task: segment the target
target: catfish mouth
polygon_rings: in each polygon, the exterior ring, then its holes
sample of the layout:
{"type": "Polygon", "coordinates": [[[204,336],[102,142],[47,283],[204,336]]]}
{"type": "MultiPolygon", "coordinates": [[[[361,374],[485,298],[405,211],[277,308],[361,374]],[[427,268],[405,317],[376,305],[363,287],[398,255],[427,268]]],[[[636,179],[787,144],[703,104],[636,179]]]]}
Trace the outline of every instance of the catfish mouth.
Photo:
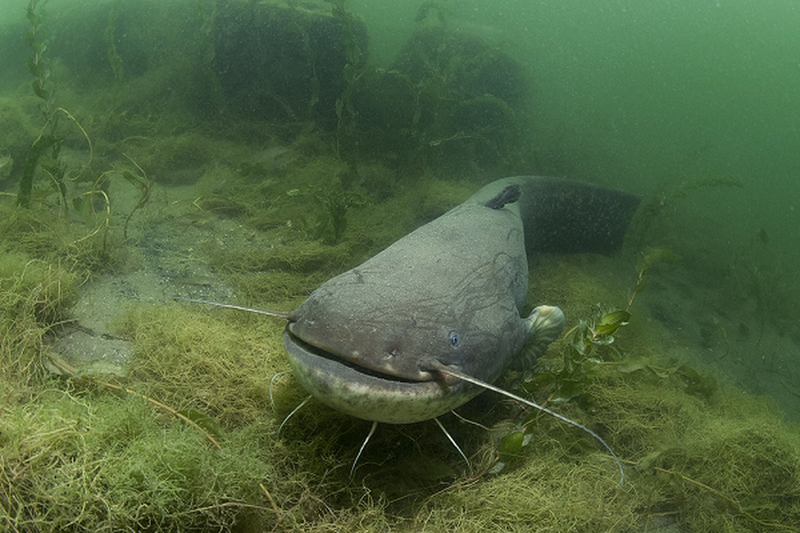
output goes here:
{"type": "Polygon", "coordinates": [[[288,338],[295,346],[307,356],[311,356],[307,362],[309,366],[314,363],[312,358],[317,357],[336,364],[341,365],[357,372],[365,376],[400,383],[417,384],[426,382],[419,380],[414,380],[374,370],[342,357],[334,353],[325,350],[307,342],[292,332],[291,323],[288,323],[285,333],[288,338]]]}
{"type": "Polygon", "coordinates": [[[318,347],[312,345],[291,332],[289,326],[283,332],[283,340],[289,362],[296,378],[305,391],[322,403],[343,413],[366,420],[396,424],[407,424],[434,418],[455,408],[480,392],[480,388],[470,387],[468,383],[461,383],[451,386],[440,380],[416,381],[367,368],[318,347]]]}

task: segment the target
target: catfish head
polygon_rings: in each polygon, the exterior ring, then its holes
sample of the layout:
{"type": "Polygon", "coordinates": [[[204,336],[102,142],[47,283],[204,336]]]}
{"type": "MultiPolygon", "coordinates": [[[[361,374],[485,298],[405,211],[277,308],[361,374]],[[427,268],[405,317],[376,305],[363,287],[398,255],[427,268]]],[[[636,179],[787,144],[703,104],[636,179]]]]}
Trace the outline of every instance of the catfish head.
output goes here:
{"type": "Polygon", "coordinates": [[[525,334],[516,304],[506,291],[498,291],[490,268],[480,268],[470,274],[469,279],[432,280],[429,275],[404,279],[364,265],[334,278],[321,286],[295,311],[290,314],[287,326],[290,342],[314,354],[367,374],[404,382],[440,381],[445,387],[458,381],[430,371],[430,362],[434,361],[491,382],[502,372],[508,358],[522,347],[525,334]]]}

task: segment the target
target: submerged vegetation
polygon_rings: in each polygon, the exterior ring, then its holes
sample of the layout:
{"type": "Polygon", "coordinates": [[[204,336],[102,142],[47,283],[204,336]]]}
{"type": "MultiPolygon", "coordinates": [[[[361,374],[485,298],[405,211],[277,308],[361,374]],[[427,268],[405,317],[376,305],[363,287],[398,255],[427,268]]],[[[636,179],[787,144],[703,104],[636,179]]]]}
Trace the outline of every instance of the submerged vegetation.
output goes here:
{"type": "MultiPolygon", "coordinates": [[[[496,425],[496,440],[474,425],[456,426],[454,432],[472,458],[474,473],[457,471],[462,465],[432,423],[379,431],[358,468],[358,484],[350,481],[346,472],[367,426],[318,406],[304,408],[278,433],[279,421],[304,398],[291,377],[270,378],[284,368],[279,327],[270,319],[226,311],[208,311],[176,304],[132,306],[114,330],[134,343],[131,377],[86,373],[56,379],[41,373],[42,360],[19,365],[3,379],[0,497],[5,525],[15,531],[100,529],[206,530],[212,527],[247,531],[352,528],[363,530],[479,530],[512,528],[531,521],[556,530],[638,529],[672,515],[691,531],[728,530],[757,531],[790,530],[800,517],[800,437],[762,403],[722,385],[699,390],[691,385],[699,373],[661,358],[646,339],[631,347],[623,333],[610,352],[610,336],[625,317],[618,311],[597,311],[578,324],[561,349],[540,361],[528,394],[558,403],[558,410],[599,430],[627,465],[628,481],[616,489],[613,464],[585,435],[537,412],[525,414],[512,404],[490,408],[490,397],[465,407],[466,416],[487,422],[498,409],[514,416],[496,425]],[[270,395],[278,404],[271,410],[270,395]]],[[[19,346],[50,359],[58,357],[40,343],[19,346]]],[[[3,305],[23,289],[18,284],[3,286],[3,305]]],[[[70,294],[53,292],[51,305],[69,303],[70,294]]],[[[48,273],[30,273],[32,284],[48,273]]],[[[4,324],[4,339],[15,325],[4,324]]],[[[33,301],[30,320],[37,320],[33,301]]]]}

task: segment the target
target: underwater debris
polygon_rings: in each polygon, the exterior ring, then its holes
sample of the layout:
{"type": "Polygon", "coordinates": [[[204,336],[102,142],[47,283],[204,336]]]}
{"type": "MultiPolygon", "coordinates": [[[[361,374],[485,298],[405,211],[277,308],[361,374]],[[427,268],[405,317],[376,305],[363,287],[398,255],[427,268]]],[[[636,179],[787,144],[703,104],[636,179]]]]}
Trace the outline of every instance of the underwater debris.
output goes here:
{"type": "Polygon", "coordinates": [[[526,80],[521,66],[508,56],[489,46],[478,38],[450,31],[443,25],[428,26],[421,24],[401,50],[389,69],[372,69],[362,74],[356,85],[352,105],[358,118],[352,132],[356,144],[370,153],[391,154],[396,164],[413,165],[465,174],[492,171],[501,172],[514,164],[524,141],[520,119],[525,109],[526,80]]]}
{"type": "Polygon", "coordinates": [[[364,55],[368,49],[366,27],[361,20],[348,13],[346,18],[335,15],[336,6],[280,1],[250,2],[233,1],[218,4],[214,22],[213,36],[214,48],[213,65],[228,109],[236,115],[248,118],[296,120],[313,117],[325,124],[336,126],[336,103],[349,84],[342,76],[345,66],[352,62],[352,50],[358,48],[364,55]]]}

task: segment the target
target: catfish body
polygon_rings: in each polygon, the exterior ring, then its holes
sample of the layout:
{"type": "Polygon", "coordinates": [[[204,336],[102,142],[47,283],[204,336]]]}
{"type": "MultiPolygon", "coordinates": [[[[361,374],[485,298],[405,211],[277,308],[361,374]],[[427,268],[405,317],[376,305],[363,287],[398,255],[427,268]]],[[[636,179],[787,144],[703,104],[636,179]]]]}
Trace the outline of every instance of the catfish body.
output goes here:
{"type": "Polygon", "coordinates": [[[436,370],[444,367],[487,383],[495,381],[528,341],[542,349],[559,335],[565,321],[560,309],[541,305],[528,317],[520,316],[528,291],[528,255],[542,251],[578,251],[611,253],[620,247],[627,225],[639,202],[637,196],[564,179],[523,176],[499,180],[488,184],[463,203],[407,235],[362,264],[325,282],[296,310],[290,313],[283,339],[294,374],[306,390],[324,404],[361,419],[390,423],[411,423],[435,417],[468,401],[484,389],[436,370]]]}

